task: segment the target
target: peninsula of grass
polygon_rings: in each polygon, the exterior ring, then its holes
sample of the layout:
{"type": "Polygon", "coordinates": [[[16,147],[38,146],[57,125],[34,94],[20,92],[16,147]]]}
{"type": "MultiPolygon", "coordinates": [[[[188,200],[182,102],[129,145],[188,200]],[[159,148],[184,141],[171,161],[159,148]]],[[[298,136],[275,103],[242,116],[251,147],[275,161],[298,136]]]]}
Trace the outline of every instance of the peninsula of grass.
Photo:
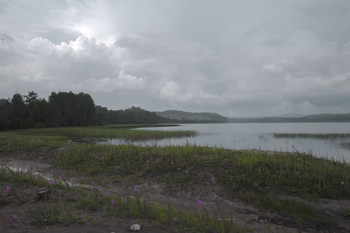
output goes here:
{"type": "Polygon", "coordinates": [[[184,131],[176,130],[172,131],[154,130],[138,130],[135,128],[140,128],[149,127],[147,128],[156,127],[175,126],[177,125],[166,124],[138,124],[140,125],[132,124],[127,124],[125,125],[112,125],[89,127],[69,127],[53,128],[33,129],[19,130],[15,131],[11,131],[10,134],[20,135],[41,136],[61,136],[66,137],[69,139],[89,138],[92,139],[111,139],[116,138],[123,139],[127,141],[133,141],[140,140],[144,141],[149,140],[157,140],[169,138],[191,137],[196,136],[197,133],[194,131],[184,131]]]}
{"type": "MultiPolygon", "coordinates": [[[[44,158],[49,161],[52,168],[64,170],[69,177],[89,177],[106,182],[119,182],[128,180],[129,183],[139,183],[147,179],[152,179],[165,184],[169,191],[192,189],[198,186],[206,187],[215,186],[223,187],[218,194],[230,200],[239,199],[265,210],[272,211],[300,225],[301,230],[311,228],[320,231],[333,227],[345,219],[350,209],[345,206],[341,213],[330,213],[314,205],[320,198],[338,200],[350,200],[350,164],[321,158],[316,158],[310,155],[298,153],[266,152],[257,150],[241,151],[229,150],[222,148],[200,147],[188,145],[160,147],[156,146],[112,145],[82,144],[69,141],[70,137],[79,136],[108,138],[112,134],[110,130],[115,131],[114,135],[127,138],[129,134],[136,135],[140,134],[151,135],[150,131],[142,132],[138,130],[118,129],[86,128],[86,136],[83,128],[77,129],[63,128],[61,129],[44,129],[9,132],[0,134],[0,156],[9,157],[24,156],[31,161],[37,158],[44,158]]],[[[236,232],[228,230],[211,231],[207,230],[201,232],[236,232]]]]}

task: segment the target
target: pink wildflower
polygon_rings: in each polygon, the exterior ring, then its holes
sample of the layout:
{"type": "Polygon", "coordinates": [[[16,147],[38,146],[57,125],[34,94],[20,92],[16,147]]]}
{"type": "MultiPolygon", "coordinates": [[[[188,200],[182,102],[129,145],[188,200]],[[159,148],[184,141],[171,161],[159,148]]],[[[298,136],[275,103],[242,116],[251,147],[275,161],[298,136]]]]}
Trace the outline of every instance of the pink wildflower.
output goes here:
{"type": "Polygon", "coordinates": [[[125,192],[121,191],[121,195],[125,195],[125,192]]]}
{"type": "Polygon", "coordinates": [[[11,190],[12,189],[8,186],[6,186],[6,192],[10,192],[11,190]]]}
{"type": "Polygon", "coordinates": [[[113,200],[111,200],[111,204],[114,205],[115,205],[115,201],[113,200]]]}
{"type": "Polygon", "coordinates": [[[217,200],[217,195],[215,193],[213,199],[214,201],[217,200]]]}
{"type": "Polygon", "coordinates": [[[186,201],[184,204],[185,209],[186,208],[190,207],[189,206],[189,205],[186,201]]]}
{"type": "Polygon", "coordinates": [[[107,194],[109,196],[111,193],[108,189],[106,192],[106,196],[107,194]]]}
{"type": "Polygon", "coordinates": [[[95,185],[95,182],[93,180],[91,184],[94,185],[95,185]]]}
{"type": "Polygon", "coordinates": [[[53,186],[54,185],[57,183],[54,181],[50,181],[49,184],[53,186]]]}
{"type": "Polygon", "coordinates": [[[17,215],[13,215],[12,218],[13,220],[17,220],[18,218],[18,216],[17,215]]]}
{"type": "Polygon", "coordinates": [[[57,173],[56,172],[56,169],[52,169],[51,172],[53,174],[57,173]]]}
{"type": "Polygon", "coordinates": [[[203,205],[203,202],[200,200],[198,200],[197,203],[200,207],[201,206],[203,205]]]}
{"type": "Polygon", "coordinates": [[[139,192],[139,189],[135,186],[133,190],[135,192],[139,192]]]}
{"type": "Polygon", "coordinates": [[[125,202],[125,197],[121,197],[121,202],[125,202]]]}
{"type": "Polygon", "coordinates": [[[254,186],[258,187],[259,185],[256,183],[254,183],[254,186]]]}
{"type": "Polygon", "coordinates": [[[233,203],[231,202],[228,203],[230,204],[228,205],[233,206],[233,203]]]}
{"type": "Polygon", "coordinates": [[[5,170],[5,174],[8,175],[9,173],[9,171],[7,170],[5,170]]]}

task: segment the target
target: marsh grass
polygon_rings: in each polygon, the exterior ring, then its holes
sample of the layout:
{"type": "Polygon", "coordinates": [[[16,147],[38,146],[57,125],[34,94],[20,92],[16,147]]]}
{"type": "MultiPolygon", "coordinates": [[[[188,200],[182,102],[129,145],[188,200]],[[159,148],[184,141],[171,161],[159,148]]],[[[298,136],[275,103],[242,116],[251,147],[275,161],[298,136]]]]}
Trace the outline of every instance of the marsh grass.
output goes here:
{"type": "Polygon", "coordinates": [[[296,133],[274,133],[273,136],[275,138],[296,139],[296,138],[303,139],[311,139],[328,141],[337,146],[343,149],[350,150],[350,134],[342,133],[326,134],[328,133],[322,134],[316,134],[296,133]]]}
{"type": "Polygon", "coordinates": [[[342,133],[329,134],[329,133],[322,134],[318,134],[300,133],[273,133],[273,137],[278,138],[302,138],[321,139],[350,139],[350,134],[342,133]]]}
{"type": "Polygon", "coordinates": [[[188,137],[192,137],[196,135],[196,131],[176,131],[142,130],[137,130],[134,128],[145,127],[160,127],[165,125],[110,125],[106,126],[84,127],[72,127],[54,128],[32,129],[21,130],[10,132],[14,134],[26,136],[26,135],[35,136],[61,136],[69,138],[91,138],[95,139],[100,138],[118,138],[131,141],[144,140],[150,140],[171,138],[188,137]]]}
{"type": "Polygon", "coordinates": [[[321,197],[326,198],[343,198],[350,199],[350,168],[349,164],[314,157],[310,155],[297,153],[291,154],[277,153],[273,155],[267,155],[265,152],[254,151],[248,152],[235,153],[230,159],[229,156],[224,156],[220,161],[225,161],[225,165],[220,166],[223,170],[219,175],[222,182],[226,184],[230,184],[232,192],[236,190],[242,190],[253,191],[258,193],[273,192],[279,194],[294,195],[306,198],[308,197],[315,198],[321,197]]]}
{"type": "Polygon", "coordinates": [[[61,153],[57,153],[53,159],[57,166],[73,170],[80,174],[92,175],[98,174],[126,176],[132,174],[138,174],[142,176],[160,177],[170,184],[185,185],[196,183],[201,172],[205,170],[213,175],[220,184],[227,188],[231,193],[235,193],[239,190],[251,191],[259,193],[269,192],[304,197],[343,198],[350,199],[350,168],[349,164],[314,157],[310,155],[297,153],[293,154],[279,153],[270,155],[262,151],[228,151],[218,148],[188,146],[178,147],[144,147],[128,145],[113,146],[91,145],[76,145],[61,153]]]}
{"type": "Polygon", "coordinates": [[[43,153],[44,155],[47,151],[48,155],[58,148],[67,147],[67,138],[60,136],[48,136],[50,137],[42,136],[26,136],[18,135],[15,133],[0,133],[0,153],[7,154],[9,153],[24,152],[28,155],[33,154],[37,155],[43,153]]]}

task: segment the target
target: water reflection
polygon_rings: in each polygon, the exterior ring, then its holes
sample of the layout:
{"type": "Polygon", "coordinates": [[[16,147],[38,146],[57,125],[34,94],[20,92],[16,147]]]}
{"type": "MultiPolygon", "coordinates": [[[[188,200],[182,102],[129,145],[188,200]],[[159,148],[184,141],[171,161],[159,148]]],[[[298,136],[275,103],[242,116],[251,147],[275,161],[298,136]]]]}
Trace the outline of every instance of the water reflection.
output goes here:
{"type": "Polygon", "coordinates": [[[257,123],[233,124],[185,124],[175,127],[143,128],[143,130],[193,130],[198,132],[198,136],[181,138],[132,142],[118,139],[110,139],[101,143],[106,144],[112,144],[116,145],[123,144],[131,144],[143,146],[151,146],[184,145],[188,144],[202,146],[221,147],[231,149],[257,149],[262,150],[285,151],[293,152],[296,151],[303,153],[310,153],[318,157],[324,157],[342,161],[350,162],[350,138],[311,138],[289,137],[285,138],[281,137],[275,137],[273,133],[306,134],[350,134],[350,123],[257,123]]]}

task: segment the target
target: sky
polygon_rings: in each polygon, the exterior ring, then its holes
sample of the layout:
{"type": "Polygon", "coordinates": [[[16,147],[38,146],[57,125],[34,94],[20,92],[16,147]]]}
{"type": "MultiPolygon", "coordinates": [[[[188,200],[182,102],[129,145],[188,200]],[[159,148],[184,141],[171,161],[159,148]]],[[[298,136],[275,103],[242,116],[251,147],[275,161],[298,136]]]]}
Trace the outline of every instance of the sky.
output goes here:
{"type": "Polygon", "coordinates": [[[150,0],[0,0],[0,98],[7,98],[16,93],[26,94],[33,90],[42,98],[46,98],[53,92],[63,91],[84,92],[91,95],[96,104],[115,110],[136,106],[152,111],[161,111],[173,109],[195,112],[214,112],[230,117],[286,116],[293,114],[350,113],[350,0],[150,0]]]}

